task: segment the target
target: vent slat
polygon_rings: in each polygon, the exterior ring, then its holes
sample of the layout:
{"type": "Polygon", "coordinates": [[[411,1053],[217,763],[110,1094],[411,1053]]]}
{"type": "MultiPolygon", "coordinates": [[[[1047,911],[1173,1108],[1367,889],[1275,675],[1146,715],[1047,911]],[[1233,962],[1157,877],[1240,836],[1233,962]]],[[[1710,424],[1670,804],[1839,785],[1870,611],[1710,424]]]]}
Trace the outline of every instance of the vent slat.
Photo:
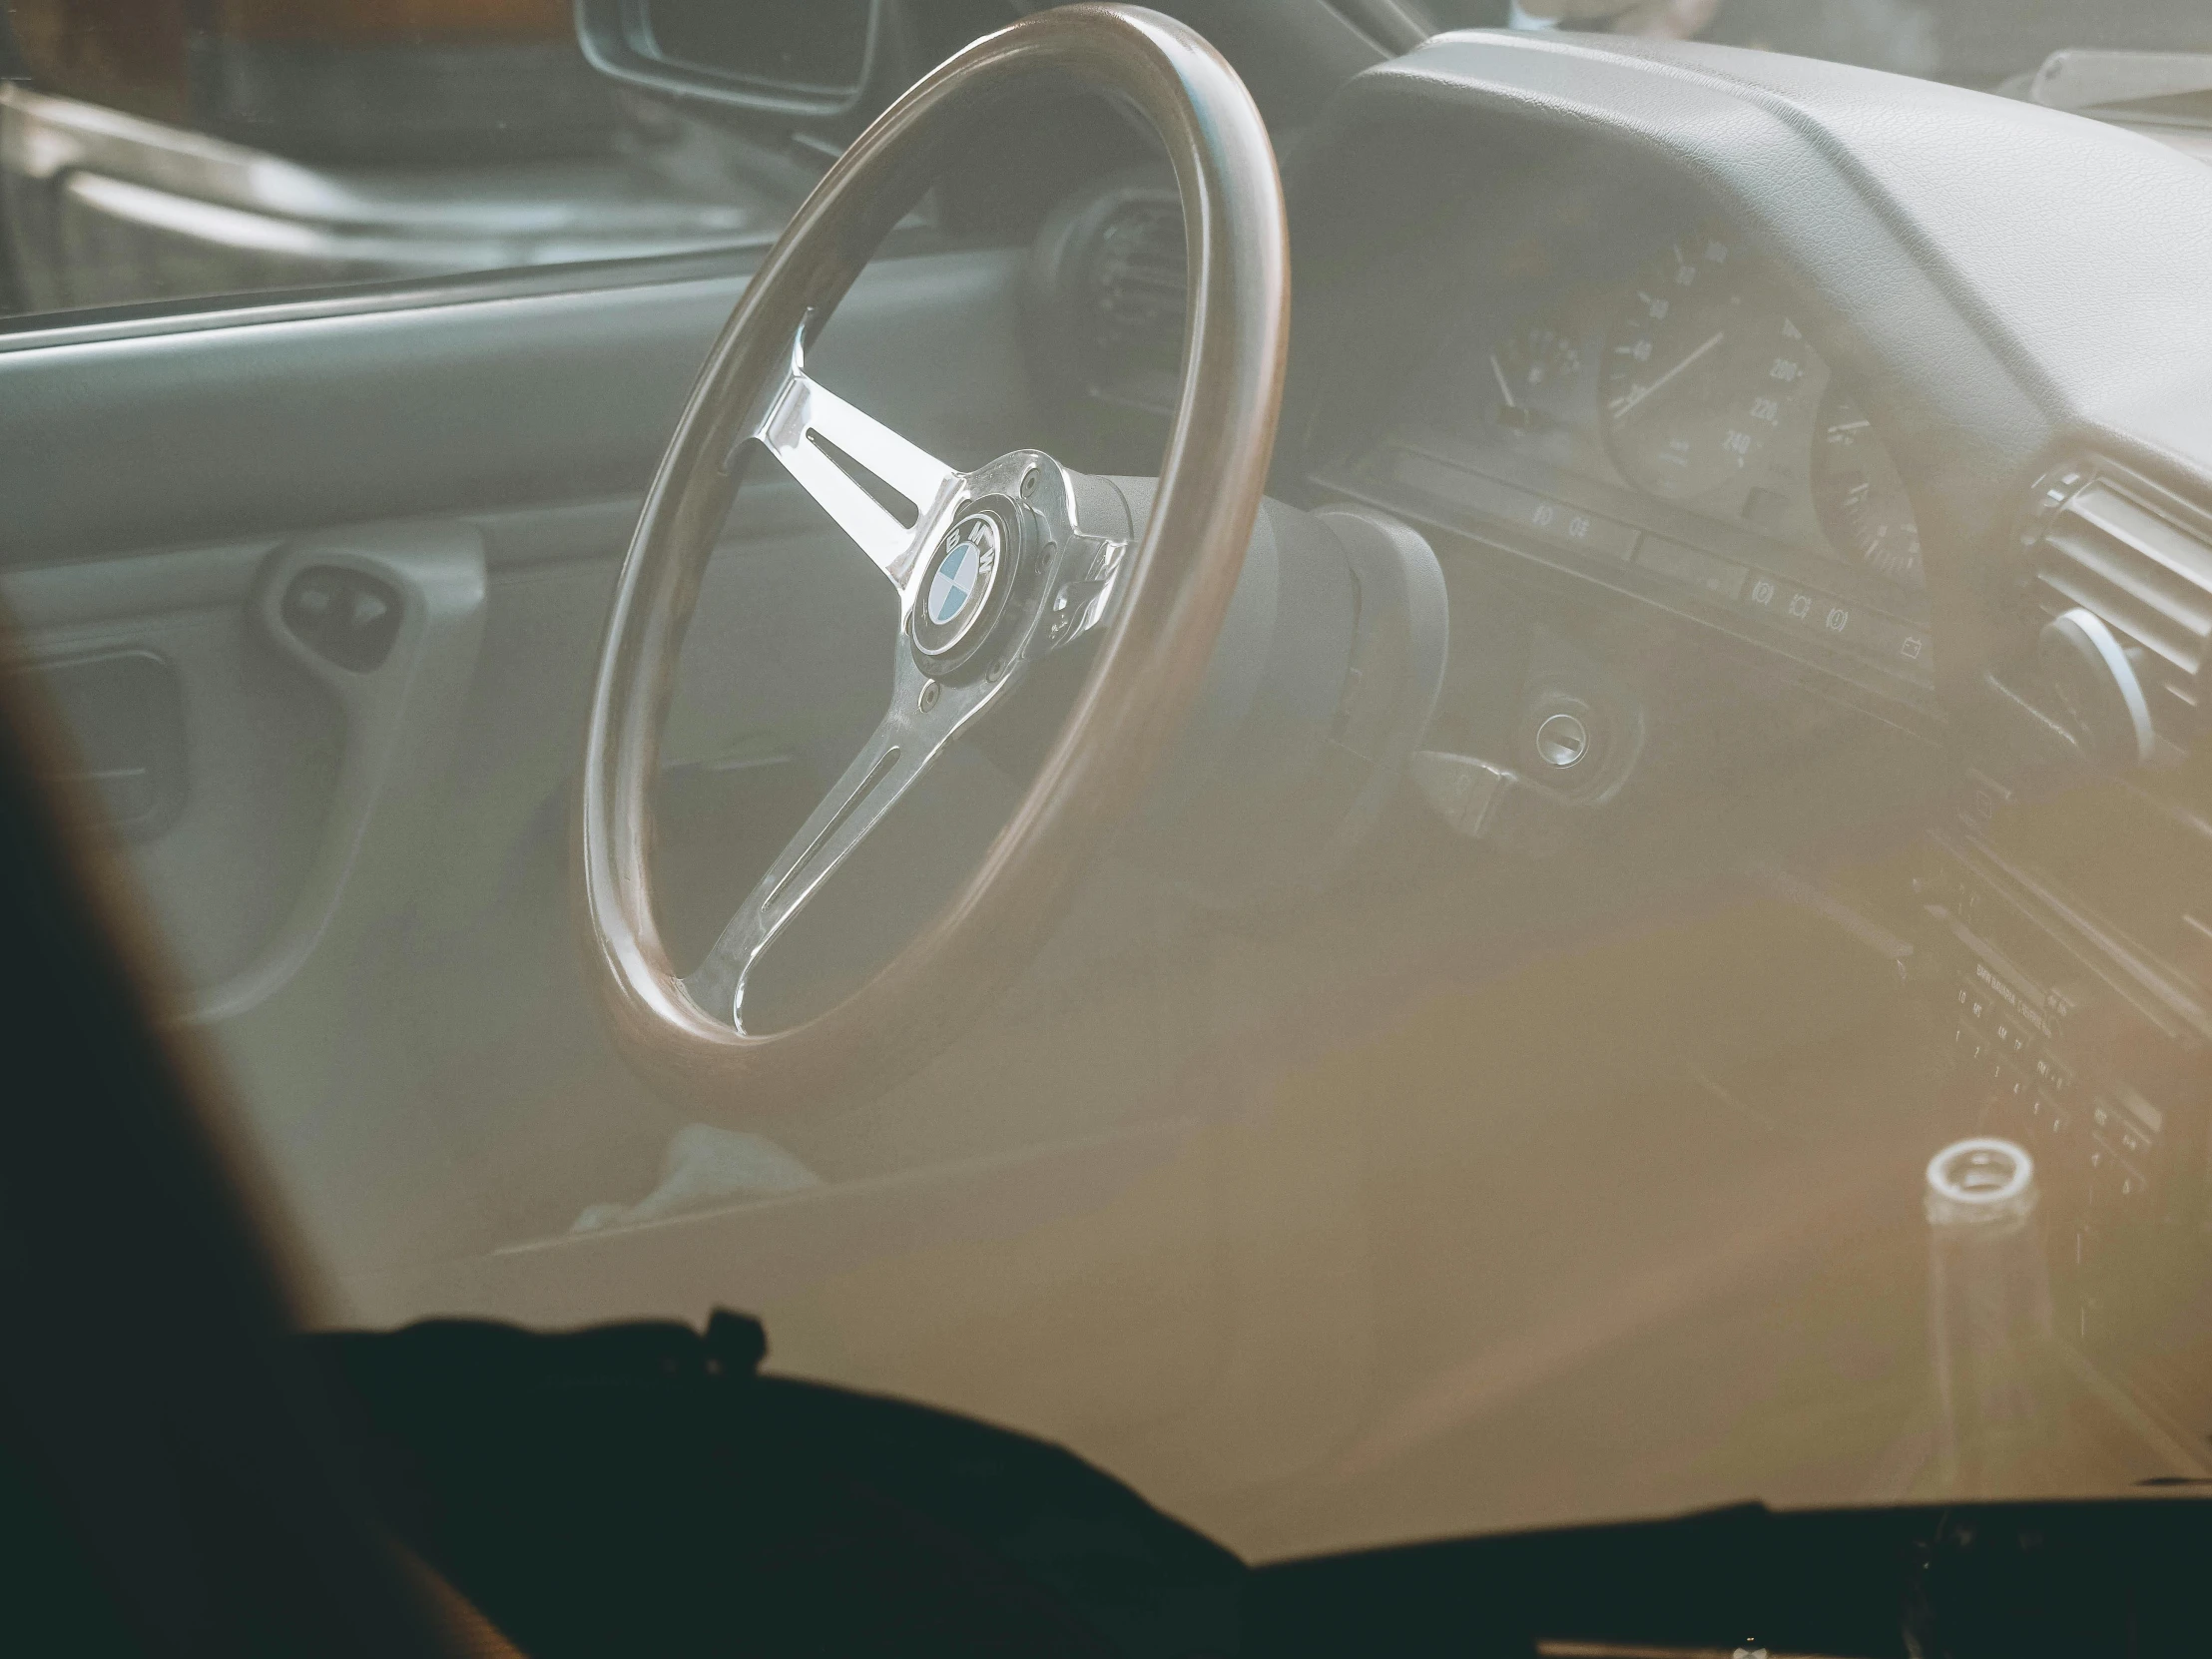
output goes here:
{"type": "Polygon", "coordinates": [[[1188,305],[1186,252],[1182,217],[1179,205],[1138,201],[1123,205],[1101,234],[1090,272],[1089,288],[1093,310],[1091,342],[1105,374],[1174,366],[1180,359],[1188,305]]]}
{"type": "Polygon", "coordinates": [[[2212,593],[2183,577],[2174,568],[2146,560],[2133,548],[2102,537],[2092,540],[2062,517],[2045,539],[2047,547],[2066,556],[2081,571],[2114,587],[2165,620],[2178,638],[2212,640],[2212,593]]]}
{"type": "Polygon", "coordinates": [[[2212,543],[2185,524],[2182,506],[2156,509],[2157,490],[2118,479],[2108,462],[2092,462],[2060,474],[2073,493],[2045,495],[2036,509],[2042,531],[2035,541],[2035,577],[2054,612],[2081,605],[2105,621],[2136,656],[2152,700],[2152,724],[2171,737],[2194,739],[2205,726],[2212,689],[2198,683],[2212,665],[2212,543]]]}
{"type": "Polygon", "coordinates": [[[2154,697],[2154,723],[2192,736],[2202,729],[2207,689],[2198,683],[2212,661],[2212,543],[2115,483],[2101,462],[2070,496],[2050,507],[2034,551],[2036,579],[2061,609],[2081,605],[2102,619],[2139,651],[2154,697]]]}
{"type": "Polygon", "coordinates": [[[2212,549],[2183,529],[2141,507],[2099,481],[2084,488],[2067,503],[2062,516],[2082,520],[2138,554],[2160,565],[2200,595],[2212,589],[2212,549]]]}
{"type": "MultiPolygon", "coordinates": [[[[2195,676],[2204,661],[2208,637],[2205,631],[2175,617],[2165,595],[2126,579],[2126,573],[2081,563],[2049,567],[2041,573],[2041,580],[2073,605],[2084,606],[2186,675],[2195,676]]],[[[2046,545],[2058,552],[2072,551],[2056,540],[2046,545]]]]}

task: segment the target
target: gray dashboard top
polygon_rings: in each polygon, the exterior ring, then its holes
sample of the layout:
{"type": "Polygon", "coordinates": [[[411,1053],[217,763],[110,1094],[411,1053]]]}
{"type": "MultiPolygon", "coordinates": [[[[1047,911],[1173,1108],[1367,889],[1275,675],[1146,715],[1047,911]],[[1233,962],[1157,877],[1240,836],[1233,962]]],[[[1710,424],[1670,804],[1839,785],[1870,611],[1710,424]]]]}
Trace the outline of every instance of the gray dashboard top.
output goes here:
{"type": "MultiPolygon", "coordinates": [[[[1578,170],[1592,145],[1619,158],[1623,174],[1663,175],[1754,232],[1845,330],[1845,350],[1879,392],[1888,436],[1917,459],[1916,502],[1933,542],[1974,552],[2007,529],[2026,482],[2060,453],[2093,448],[2144,469],[2186,494],[2212,498],[2212,171],[2146,138],[2081,118],[1963,89],[1836,64],[1726,47],[1593,36],[1480,31],[1445,36],[1348,82],[1311,138],[1298,184],[1307,243],[1330,238],[1332,224],[1373,223],[1378,195],[1419,200],[1430,187],[1421,164],[1438,139],[1527,166],[1531,151],[1578,170]]],[[[1931,562],[1938,633],[1954,648],[1981,635],[1973,587],[1931,562]]],[[[1979,650],[1951,650],[1950,668],[1969,670],[1979,650]]]]}
{"type": "Polygon", "coordinates": [[[2212,171],[2139,134],[2026,103],[1873,70],[1738,48],[1611,37],[1471,32],[1439,37],[1416,52],[1361,75],[1344,94],[1348,105],[1476,102],[1608,132],[1662,153],[1772,235],[1816,278],[1855,288],[1893,250],[1867,246],[1856,216],[1837,218],[1844,197],[1856,199],[1991,343],[2047,415],[2155,444],[2195,467],[2212,460],[2212,171]],[[2180,423],[2145,429],[2146,414],[2187,409],[2180,423]]]}

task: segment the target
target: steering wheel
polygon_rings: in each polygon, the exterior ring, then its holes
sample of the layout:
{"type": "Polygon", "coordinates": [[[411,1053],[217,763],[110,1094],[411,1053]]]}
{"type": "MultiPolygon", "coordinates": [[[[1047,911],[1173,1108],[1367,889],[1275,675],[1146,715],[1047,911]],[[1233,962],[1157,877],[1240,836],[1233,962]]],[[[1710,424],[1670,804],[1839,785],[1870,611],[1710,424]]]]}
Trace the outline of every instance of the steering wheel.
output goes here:
{"type": "Polygon", "coordinates": [[[1157,12],[1109,3],[1048,9],[974,43],[910,88],[850,145],[790,222],[712,347],[649,489],[618,580],[592,691],[582,770],[577,871],[592,976],[626,1056],[661,1085],[721,1112],[756,1113],[910,1070],[971,1018],[1044,941],[1075,881],[1141,792],[1199,691],[1254,529],[1279,414],[1289,309],[1285,211],[1272,147],[1256,106],[1230,66],[1196,33],[1157,12]],[[883,237],[908,211],[956,147],[976,137],[1009,87],[1043,76],[1120,96],[1148,119],[1166,145],[1180,186],[1191,294],[1180,399],[1151,513],[1135,537],[1120,493],[1027,449],[963,473],[936,459],[809,377],[804,351],[883,237]],[[750,455],[765,449],[823,506],[898,592],[891,706],[854,759],[688,977],[672,967],[654,919],[650,801],[675,666],[702,577],[750,455]],[[955,738],[992,706],[1021,697],[1041,662],[1089,635],[1098,648],[1074,704],[1013,815],[954,897],[888,961],[832,1006],[783,1030],[753,1031],[744,1022],[747,978],[761,954],[955,738]]]}

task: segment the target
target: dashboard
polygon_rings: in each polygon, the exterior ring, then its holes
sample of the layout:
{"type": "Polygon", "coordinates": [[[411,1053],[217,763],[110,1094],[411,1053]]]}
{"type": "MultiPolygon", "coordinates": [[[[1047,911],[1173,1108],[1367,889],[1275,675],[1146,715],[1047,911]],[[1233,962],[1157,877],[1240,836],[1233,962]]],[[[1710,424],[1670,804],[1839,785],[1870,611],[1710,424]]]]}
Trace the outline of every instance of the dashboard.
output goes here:
{"type": "MultiPolygon", "coordinates": [[[[1663,901],[1724,869],[1831,921],[1896,987],[1914,1075],[1869,1080],[1925,1105],[1927,1139],[1991,1133],[2029,1147],[2043,1175],[2057,1319],[2093,1366],[2179,1444],[2212,1423],[2203,1335],[2212,1203],[2212,171],[2140,136],[1988,95],[1772,54],[1603,38],[1467,32],[1355,76],[1284,150],[1295,301],[1272,493],[1306,508],[1366,507],[1416,526],[1435,553],[1448,602],[1446,666],[1378,878],[1421,866],[1464,871],[1480,927],[1553,928],[1578,905],[1663,901]]],[[[1082,418],[1081,465],[1143,473],[1167,431],[1188,310],[1180,211],[1169,180],[1115,180],[1068,206],[1040,238],[1031,278],[1041,382],[1082,418]]]]}
{"type": "MultiPolygon", "coordinates": [[[[2142,136],[1997,97],[1765,52],[1470,30],[1354,76],[1284,150],[1295,297],[1289,374],[1272,490],[1299,505],[1359,504],[1406,519],[1430,538],[1451,581],[1454,676],[1492,649],[1476,612],[1504,587],[1529,622],[1625,678],[1615,700],[1656,712],[1687,695],[1705,732],[1733,677],[1749,713],[1783,682],[1932,741],[1958,764],[2001,778],[2056,742],[2061,760],[2119,739],[2138,761],[2189,754],[2212,724],[2212,309],[2203,280],[2212,235],[2212,173],[2142,136]],[[2067,636],[2075,667],[2048,673],[2040,635],[2069,608],[2088,608],[2104,630],[2067,636]],[[2131,698],[2101,683],[2114,663],[2143,682],[2131,698]]],[[[1167,178],[1118,177],[1066,207],[1040,237],[1031,279],[1040,384],[1086,424],[1076,447],[1098,471],[1144,471],[1165,433],[1186,312],[1180,210],[1167,178]]]]}
{"type": "MultiPolygon", "coordinates": [[[[1435,553],[1448,599],[1448,661],[1373,877],[1464,879],[1468,929],[1565,937],[1583,906],[1674,905],[1690,889],[1752,887],[1819,915],[1892,988],[1906,1075],[1865,1073],[1838,1091],[1912,1101],[1928,1146],[1978,1133],[2028,1146],[2041,1174],[2056,1320],[2089,1366],[2174,1442],[2199,1445],[2212,1413],[2204,1334],[2212,1197],[2212,171],[2142,137],[1990,96],[1771,54],[1604,39],[1475,33],[1439,39],[1350,81],[1285,151],[1295,310],[1272,493],[1303,507],[1366,507],[1416,526],[1435,553]]],[[[1032,272],[1049,386],[1122,450],[1081,449],[1097,470],[1143,472],[1166,430],[1187,313],[1180,215],[1171,182],[1114,182],[1057,219],[1032,272]]],[[[1795,1125],[1804,1073],[1767,1074],[1738,1098],[1795,1125]]]]}
{"type": "Polygon", "coordinates": [[[2082,1354],[2153,1419],[2198,1436],[2212,1413],[2198,1343],[2212,1206],[2212,174],[2149,141],[1987,97],[1751,52],[1464,36],[1375,73],[1313,145],[1329,158],[1306,169],[1298,435],[1305,483],[1416,521],[1463,583],[1452,592],[1453,675],[1413,780],[1455,832],[1520,854],[1632,841],[1679,813],[1703,854],[1733,835],[1745,856],[1822,870],[1804,890],[1888,961],[1936,1032],[1933,1118],[2026,1145],[2046,1177],[2058,1316],[2082,1354]],[[1483,678],[1515,608],[1526,618],[1524,666],[1483,678]],[[1745,780],[1763,771],[1792,799],[1759,827],[1745,780]],[[1890,746],[1860,772],[1853,739],[1890,746]],[[1497,804],[1524,800],[1530,833],[1497,804]]]}
{"type": "Polygon", "coordinates": [[[1909,697],[1932,688],[1935,662],[1922,531],[1904,469],[1858,387],[1815,342],[1816,325],[1758,243],[1723,219],[1622,200],[1604,215],[1559,215],[1549,203],[1501,244],[1495,222],[1437,254],[1445,302],[1417,335],[1399,390],[1377,406],[1373,440],[1352,439],[1324,482],[1363,500],[1683,611],[1815,664],[1843,664],[1909,697]]]}
{"type": "Polygon", "coordinates": [[[1296,313],[1281,483],[1407,517],[1453,562],[1712,644],[1729,661],[1782,660],[1801,680],[1923,733],[1963,734],[2017,714],[2017,701],[1989,686],[2032,657],[2043,613],[2015,535],[2042,477],[2096,454],[2192,500],[2212,494],[2212,399],[2204,394],[2212,321],[2202,282],[2212,183],[2201,166],[2145,139],[1992,97],[1766,53],[1468,32],[1363,75],[1340,94],[1291,167],[1296,313]]]}

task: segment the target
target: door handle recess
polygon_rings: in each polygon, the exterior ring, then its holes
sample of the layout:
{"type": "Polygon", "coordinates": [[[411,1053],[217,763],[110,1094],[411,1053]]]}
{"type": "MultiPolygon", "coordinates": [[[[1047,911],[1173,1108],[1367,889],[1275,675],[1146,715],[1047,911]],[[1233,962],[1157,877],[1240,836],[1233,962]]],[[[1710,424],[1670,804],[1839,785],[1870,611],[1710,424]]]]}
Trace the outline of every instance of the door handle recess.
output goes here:
{"type": "Polygon", "coordinates": [[[450,767],[483,633],[486,583],[482,537],[464,524],[435,524],[324,533],[291,542],[271,555],[257,583],[251,611],[261,635],[332,693],[344,723],[343,753],[321,838],[301,889],[273,936],[246,968],[202,994],[187,1016],[193,1023],[222,1023],[255,1009],[293,981],[319,953],[343,963],[361,930],[405,899],[450,767]]]}

